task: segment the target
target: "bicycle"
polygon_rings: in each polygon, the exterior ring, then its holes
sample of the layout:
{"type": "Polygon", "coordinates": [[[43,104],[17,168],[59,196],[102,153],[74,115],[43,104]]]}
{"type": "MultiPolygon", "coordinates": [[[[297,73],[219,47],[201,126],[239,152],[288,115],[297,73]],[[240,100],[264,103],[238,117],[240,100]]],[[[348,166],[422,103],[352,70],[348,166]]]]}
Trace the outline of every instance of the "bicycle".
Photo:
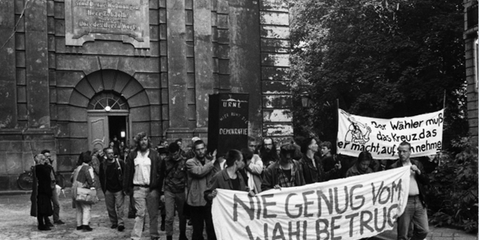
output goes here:
{"type": "MultiPolygon", "coordinates": [[[[22,190],[32,190],[33,182],[33,171],[34,167],[30,167],[32,168],[30,170],[26,170],[18,176],[17,181],[17,187],[22,190]]],[[[62,190],[65,188],[65,179],[61,173],[57,172],[55,174],[55,178],[56,184],[60,186],[62,190]]]]}
{"type": "Polygon", "coordinates": [[[17,181],[17,187],[22,190],[32,190],[33,180],[33,166],[30,170],[26,170],[18,176],[17,181]]]}

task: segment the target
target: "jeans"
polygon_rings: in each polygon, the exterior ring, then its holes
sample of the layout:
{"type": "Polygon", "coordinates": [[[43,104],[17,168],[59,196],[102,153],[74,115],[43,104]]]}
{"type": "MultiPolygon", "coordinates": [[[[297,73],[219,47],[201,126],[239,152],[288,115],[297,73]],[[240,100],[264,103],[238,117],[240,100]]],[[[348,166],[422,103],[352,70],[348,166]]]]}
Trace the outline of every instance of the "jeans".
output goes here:
{"type": "Polygon", "coordinates": [[[413,222],[413,235],[411,238],[413,240],[421,240],[425,239],[428,234],[429,230],[428,222],[427,209],[423,205],[419,197],[418,196],[408,197],[407,205],[404,212],[397,220],[398,227],[397,232],[397,240],[407,240],[408,239],[409,228],[413,222]]]}
{"type": "Polygon", "coordinates": [[[159,198],[159,194],[158,190],[150,190],[149,188],[139,187],[134,187],[133,191],[133,195],[135,203],[136,214],[135,223],[131,235],[131,239],[140,239],[142,234],[145,218],[146,211],[148,211],[150,222],[150,237],[159,237],[158,226],[158,218],[159,198]]]}
{"type": "Polygon", "coordinates": [[[76,207],[76,215],[77,227],[80,226],[85,225],[89,225],[91,208],[91,204],[81,203],[75,201],[76,207]]]}
{"type": "Polygon", "coordinates": [[[166,221],[166,236],[172,236],[174,227],[173,228],[175,208],[177,210],[179,218],[179,227],[180,235],[185,235],[186,227],[186,219],[183,213],[183,206],[185,202],[186,197],[185,192],[175,193],[170,192],[165,190],[164,195],[165,199],[166,221]]]}
{"type": "Polygon", "coordinates": [[[56,189],[56,188],[52,190],[52,195],[51,199],[53,207],[53,221],[55,222],[61,219],[59,217],[60,205],[58,199],[58,193],[56,189]]]}
{"type": "Polygon", "coordinates": [[[192,235],[192,240],[203,240],[203,233],[204,223],[205,221],[207,236],[208,240],[216,240],[216,236],[214,230],[212,219],[211,209],[211,205],[207,204],[206,206],[191,206],[191,218],[193,230],[192,235]]]}
{"type": "Polygon", "coordinates": [[[134,218],[136,214],[135,206],[135,202],[133,197],[133,193],[134,192],[130,193],[129,198],[129,204],[128,217],[130,218],[134,218]],[[134,217],[131,217],[132,216],[134,217]]]}
{"type": "Polygon", "coordinates": [[[112,225],[115,225],[124,226],[124,219],[123,221],[124,211],[123,207],[124,201],[124,195],[122,191],[112,192],[111,192],[107,190],[105,193],[105,201],[107,209],[108,215],[112,225]]]}

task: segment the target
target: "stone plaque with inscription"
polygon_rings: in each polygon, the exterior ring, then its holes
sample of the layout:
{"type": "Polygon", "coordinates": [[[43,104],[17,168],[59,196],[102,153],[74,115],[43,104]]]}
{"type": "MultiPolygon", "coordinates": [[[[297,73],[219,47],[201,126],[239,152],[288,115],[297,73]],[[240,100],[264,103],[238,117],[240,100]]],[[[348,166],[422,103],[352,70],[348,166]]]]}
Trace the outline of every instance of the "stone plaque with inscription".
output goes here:
{"type": "Polygon", "coordinates": [[[65,15],[66,45],[75,46],[82,46],[85,41],[95,41],[96,39],[121,41],[132,44],[136,48],[150,48],[149,23],[149,0],[65,0],[65,15]]]}

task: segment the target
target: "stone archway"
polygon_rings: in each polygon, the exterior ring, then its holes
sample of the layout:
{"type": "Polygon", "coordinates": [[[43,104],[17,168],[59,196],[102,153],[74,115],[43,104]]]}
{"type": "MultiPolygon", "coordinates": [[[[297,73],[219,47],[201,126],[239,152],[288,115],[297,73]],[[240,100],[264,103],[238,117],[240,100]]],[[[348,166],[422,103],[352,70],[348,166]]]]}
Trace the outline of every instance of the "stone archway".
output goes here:
{"type": "MultiPolygon", "coordinates": [[[[94,149],[91,144],[92,140],[97,137],[93,133],[96,129],[91,127],[95,124],[99,125],[102,118],[105,123],[108,130],[108,120],[114,116],[124,116],[127,122],[127,129],[130,129],[126,136],[133,136],[132,131],[139,129],[142,131],[150,132],[151,111],[150,106],[150,100],[143,86],[133,77],[121,71],[115,70],[99,70],[86,76],[75,86],[70,97],[69,104],[69,111],[70,117],[74,122],[69,124],[70,126],[71,141],[76,143],[80,137],[85,151],[87,142],[90,150],[94,149]],[[105,93],[109,93],[117,95],[123,99],[128,106],[128,110],[110,109],[109,110],[92,108],[91,104],[100,96],[105,95],[105,93]],[[77,121],[76,116],[79,116],[77,121]]],[[[74,152],[78,152],[77,147],[73,143],[70,147],[74,152]]],[[[106,131],[106,143],[108,143],[108,131],[106,131]]]]}
{"type": "Polygon", "coordinates": [[[70,105],[78,107],[87,108],[88,104],[95,94],[105,91],[112,91],[117,93],[127,100],[128,104],[131,109],[142,107],[150,105],[149,99],[142,85],[133,77],[121,71],[115,70],[99,70],[84,77],[75,87],[70,98],[70,105]]]}

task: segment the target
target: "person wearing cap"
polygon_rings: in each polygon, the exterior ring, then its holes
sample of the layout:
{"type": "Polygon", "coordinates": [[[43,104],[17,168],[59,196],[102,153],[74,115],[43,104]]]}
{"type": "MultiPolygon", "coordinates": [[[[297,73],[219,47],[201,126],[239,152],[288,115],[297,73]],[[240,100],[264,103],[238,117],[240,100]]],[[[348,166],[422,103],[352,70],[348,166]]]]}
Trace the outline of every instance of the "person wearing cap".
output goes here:
{"type": "Polygon", "coordinates": [[[180,153],[180,148],[176,142],[174,142],[169,145],[168,149],[169,155],[162,163],[162,168],[164,172],[164,195],[160,196],[161,201],[165,203],[166,217],[166,232],[167,240],[172,240],[174,227],[173,228],[175,210],[177,210],[179,218],[179,240],[187,240],[186,233],[186,219],[183,212],[186,196],[185,191],[187,184],[187,170],[185,165],[186,159],[180,153]]]}
{"type": "Polygon", "coordinates": [[[279,189],[283,187],[287,187],[300,186],[305,185],[305,181],[301,164],[297,161],[293,159],[294,154],[296,149],[292,144],[286,144],[281,146],[280,155],[280,160],[273,163],[264,171],[264,175],[262,181],[262,191],[274,188],[279,189]]]}

